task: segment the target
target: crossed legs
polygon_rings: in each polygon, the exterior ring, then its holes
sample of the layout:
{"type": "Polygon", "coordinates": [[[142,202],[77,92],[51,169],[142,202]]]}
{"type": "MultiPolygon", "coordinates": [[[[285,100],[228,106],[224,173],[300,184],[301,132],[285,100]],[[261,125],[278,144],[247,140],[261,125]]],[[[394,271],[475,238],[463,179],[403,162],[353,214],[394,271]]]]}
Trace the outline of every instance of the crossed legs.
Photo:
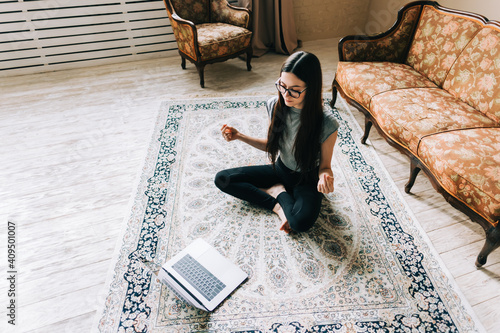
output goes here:
{"type": "Polygon", "coordinates": [[[273,211],[279,216],[281,223],[280,229],[286,232],[295,231],[300,232],[308,230],[312,227],[318,216],[321,208],[322,194],[317,191],[316,184],[298,184],[300,179],[300,174],[291,171],[278,161],[275,168],[269,165],[242,167],[224,170],[217,173],[215,180],[216,186],[224,192],[238,198],[252,203],[273,211]]]}

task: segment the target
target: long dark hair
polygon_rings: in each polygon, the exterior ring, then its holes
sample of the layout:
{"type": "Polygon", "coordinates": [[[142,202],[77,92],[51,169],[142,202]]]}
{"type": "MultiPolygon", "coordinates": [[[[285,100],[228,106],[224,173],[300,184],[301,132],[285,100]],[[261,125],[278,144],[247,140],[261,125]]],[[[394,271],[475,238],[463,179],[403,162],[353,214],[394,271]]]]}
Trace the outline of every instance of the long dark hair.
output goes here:
{"type": "MultiPolygon", "coordinates": [[[[320,153],[321,146],[320,137],[323,119],[322,94],[322,75],[321,66],[318,58],[314,54],[300,51],[293,54],[286,60],[281,69],[280,74],[284,72],[292,73],[305,83],[307,88],[305,95],[303,107],[300,118],[300,124],[294,144],[294,156],[297,163],[298,167],[303,175],[316,168],[317,164],[317,159],[320,153]]],[[[279,151],[280,141],[283,135],[286,116],[288,111],[281,93],[279,93],[279,99],[276,104],[268,131],[268,138],[266,150],[273,165],[275,164],[279,151]]]]}

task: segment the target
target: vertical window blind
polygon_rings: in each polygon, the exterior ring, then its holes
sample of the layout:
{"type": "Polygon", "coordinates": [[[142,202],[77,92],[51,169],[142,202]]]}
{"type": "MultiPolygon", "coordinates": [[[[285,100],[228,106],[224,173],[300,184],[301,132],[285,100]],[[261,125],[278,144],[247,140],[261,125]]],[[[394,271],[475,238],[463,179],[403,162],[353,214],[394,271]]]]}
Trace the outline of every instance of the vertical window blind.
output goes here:
{"type": "MultiPolygon", "coordinates": [[[[0,0],[0,76],[16,75],[97,65],[159,57],[177,55],[177,47],[174,35],[162,0],[132,0],[126,1],[98,0],[0,0]]],[[[235,5],[238,1],[234,0],[229,2],[235,5]]]]}

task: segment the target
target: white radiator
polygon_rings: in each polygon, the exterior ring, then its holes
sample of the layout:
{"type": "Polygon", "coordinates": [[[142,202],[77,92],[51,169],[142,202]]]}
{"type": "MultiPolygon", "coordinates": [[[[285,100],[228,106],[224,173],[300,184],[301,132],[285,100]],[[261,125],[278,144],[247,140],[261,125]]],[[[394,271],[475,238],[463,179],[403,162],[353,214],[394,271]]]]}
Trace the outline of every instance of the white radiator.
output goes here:
{"type": "MultiPolygon", "coordinates": [[[[164,5],[163,0],[132,0],[126,1],[94,0],[0,0],[0,77],[91,66],[159,57],[177,56],[177,46],[164,5]]],[[[238,5],[238,0],[227,1],[234,5],[238,5]]]]}
{"type": "Polygon", "coordinates": [[[163,0],[131,0],[127,1],[97,0],[0,0],[0,76],[8,76],[72,68],[159,57],[177,55],[177,47],[164,5],[163,0]]]}

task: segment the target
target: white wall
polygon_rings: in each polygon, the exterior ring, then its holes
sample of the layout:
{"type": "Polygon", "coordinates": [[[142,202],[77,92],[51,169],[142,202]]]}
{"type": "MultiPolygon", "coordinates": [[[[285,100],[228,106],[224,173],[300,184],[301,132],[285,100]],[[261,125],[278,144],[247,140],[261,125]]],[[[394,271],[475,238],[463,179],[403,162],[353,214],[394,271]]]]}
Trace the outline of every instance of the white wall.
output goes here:
{"type": "Polygon", "coordinates": [[[367,18],[370,0],[294,0],[294,13],[298,38],[305,41],[312,40],[316,40],[328,38],[341,37],[355,32],[362,31],[367,18]]]}
{"type": "MultiPolygon", "coordinates": [[[[371,0],[367,20],[362,30],[355,33],[362,33],[372,34],[385,31],[393,25],[396,20],[398,10],[411,1],[399,0],[371,0]]],[[[442,6],[471,12],[483,15],[489,19],[500,21],[500,0],[441,0],[437,2],[442,6]]]]}

